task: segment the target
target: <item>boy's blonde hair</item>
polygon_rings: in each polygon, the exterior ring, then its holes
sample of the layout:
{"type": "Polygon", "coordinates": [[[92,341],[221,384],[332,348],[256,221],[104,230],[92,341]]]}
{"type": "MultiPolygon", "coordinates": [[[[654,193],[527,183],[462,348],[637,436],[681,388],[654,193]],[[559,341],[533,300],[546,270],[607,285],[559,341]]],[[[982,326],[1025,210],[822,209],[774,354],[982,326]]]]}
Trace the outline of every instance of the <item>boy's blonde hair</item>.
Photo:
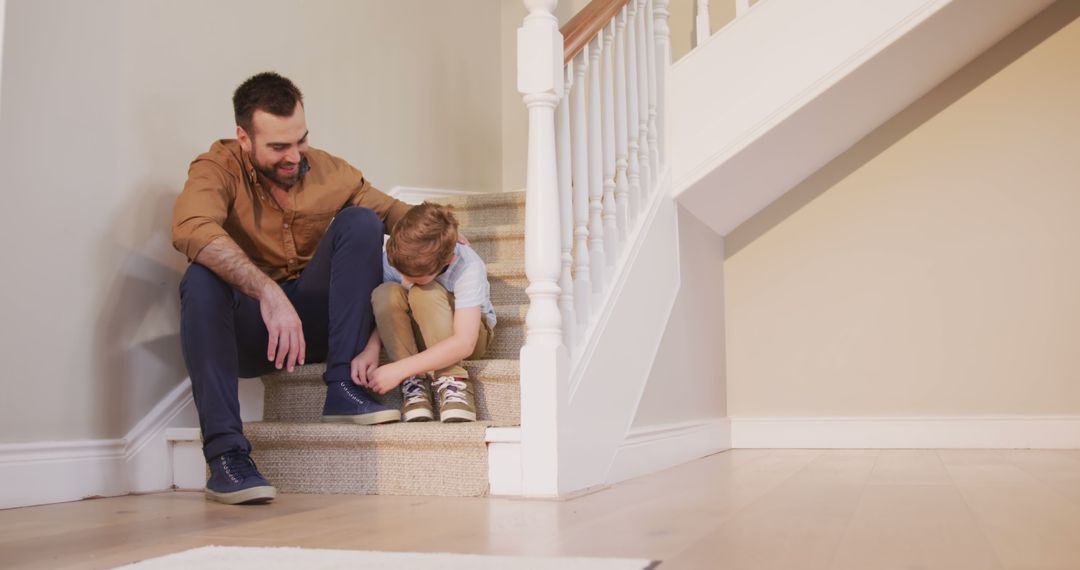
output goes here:
{"type": "Polygon", "coordinates": [[[458,223],[449,206],[425,202],[411,208],[394,226],[386,246],[388,262],[403,275],[409,277],[419,277],[437,274],[449,263],[454,253],[458,237],[458,223]]]}

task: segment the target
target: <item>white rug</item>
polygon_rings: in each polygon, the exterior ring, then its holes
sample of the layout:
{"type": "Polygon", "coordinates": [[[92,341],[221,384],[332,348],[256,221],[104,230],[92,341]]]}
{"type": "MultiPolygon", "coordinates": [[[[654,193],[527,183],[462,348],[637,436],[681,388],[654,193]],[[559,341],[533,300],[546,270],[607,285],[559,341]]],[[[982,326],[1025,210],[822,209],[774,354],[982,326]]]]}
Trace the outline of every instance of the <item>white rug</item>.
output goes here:
{"type": "Polygon", "coordinates": [[[501,570],[505,569],[524,570],[642,570],[654,568],[660,563],[640,559],[521,557],[451,554],[408,553],[309,549],[287,547],[273,548],[207,546],[143,561],[122,567],[131,570],[175,570],[196,568],[200,570],[243,570],[247,569],[270,570],[303,568],[365,570],[384,569],[407,570],[501,570]]]}

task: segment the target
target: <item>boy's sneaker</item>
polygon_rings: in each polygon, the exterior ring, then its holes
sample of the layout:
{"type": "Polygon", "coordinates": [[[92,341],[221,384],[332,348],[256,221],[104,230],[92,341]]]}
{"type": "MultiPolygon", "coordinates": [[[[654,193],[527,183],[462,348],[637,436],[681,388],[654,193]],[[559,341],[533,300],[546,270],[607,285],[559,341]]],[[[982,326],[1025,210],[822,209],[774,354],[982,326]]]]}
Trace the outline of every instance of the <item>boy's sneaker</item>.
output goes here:
{"type": "Polygon", "coordinates": [[[403,400],[402,417],[405,422],[433,421],[434,415],[431,395],[424,381],[424,376],[415,376],[405,380],[402,385],[403,400]]]}
{"type": "Polygon", "coordinates": [[[229,451],[210,460],[209,465],[211,475],[206,485],[205,494],[208,499],[227,504],[253,504],[269,502],[276,497],[276,489],[260,474],[248,453],[241,451],[229,451]]]}
{"type": "Polygon", "coordinates": [[[475,403],[472,383],[469,379],[450,376],[442,376],[431,384],[437,391],[439,399],[440,420],[445,423],[476,421],[475,403]]]}
{"type": "Polygon", "coordinates": [[[322,422],[345,423],[367,425],[379,424],[400,421],[401,415],[399,410],[384,405],[379,402],[365,390],[357,386],[350,381],[327,383],[327,393],[322,416],[322,422]]]}

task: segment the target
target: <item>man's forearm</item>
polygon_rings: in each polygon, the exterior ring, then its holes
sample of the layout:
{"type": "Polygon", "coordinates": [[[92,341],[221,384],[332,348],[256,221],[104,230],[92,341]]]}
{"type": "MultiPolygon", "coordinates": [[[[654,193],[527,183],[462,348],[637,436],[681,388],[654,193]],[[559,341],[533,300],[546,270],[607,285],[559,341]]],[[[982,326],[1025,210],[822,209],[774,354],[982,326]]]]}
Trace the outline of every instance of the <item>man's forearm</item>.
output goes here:
{"type": "Polygon", "coordinates": [[[213,240],[202,249],[194,260],[207,267],[232,286],[250,297],[261,300],[264,293],[268,287],[277,285],[264,272],[260,270],[231,238],[223,236],[213,240]]]}

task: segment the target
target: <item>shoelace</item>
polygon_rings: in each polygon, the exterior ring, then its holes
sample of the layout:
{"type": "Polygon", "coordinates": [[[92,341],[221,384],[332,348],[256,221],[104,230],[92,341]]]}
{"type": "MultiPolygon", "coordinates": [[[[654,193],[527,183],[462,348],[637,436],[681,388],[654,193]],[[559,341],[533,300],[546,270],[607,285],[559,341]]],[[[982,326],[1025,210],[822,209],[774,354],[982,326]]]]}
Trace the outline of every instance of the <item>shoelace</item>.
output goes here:
{"type": "Polygon", "coordinates": [[[464,392],[467,384],[463,381],[451,376],[442,376],[431,384],[435,388],[442,394],[444,403],[456,403],[467,404],[464,392]]]}
{"type": "Polygon", "coordinates": [[[251,476],[259,474],[254,462],[248,455],[242,453],[233,452],[222,455],[219,459],[226,474],[233,482],[238,483],[251,476]]]}
{"type": "Polygon", "coordinates": [[[406,404],[412,404],[426,401],[427,397],[423,386],[423,382],[422,378],[412,377],[405,380],[403,384],[403,393],[406,404]]]}

